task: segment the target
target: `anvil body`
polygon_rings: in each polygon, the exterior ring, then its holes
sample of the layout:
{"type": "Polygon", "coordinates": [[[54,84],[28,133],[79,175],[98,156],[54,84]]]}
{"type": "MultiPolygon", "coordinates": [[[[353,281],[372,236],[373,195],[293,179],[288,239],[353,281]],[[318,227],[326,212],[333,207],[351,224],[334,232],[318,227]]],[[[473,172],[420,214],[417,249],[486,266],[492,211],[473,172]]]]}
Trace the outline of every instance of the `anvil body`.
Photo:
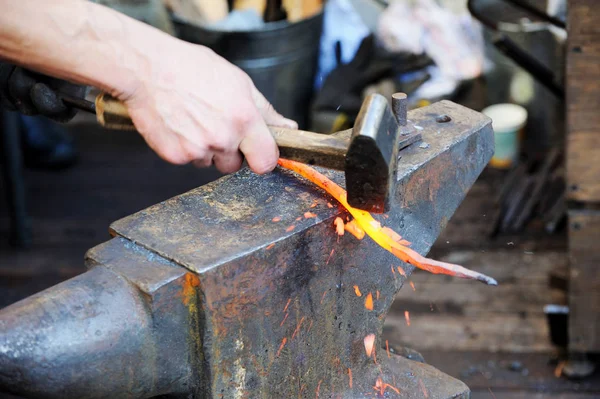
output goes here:
{"type": "MultiPolygon", "coordinates": [[[[157,396],[207,398],[351,398],[374,397],[404,398],[421,397],[438,398],[468,398],[468,388],[462,383],[424,364],[385,352],[380,341],[383,324],[394,297],[406,279],[398,270],[400,266],[407,276],[414,270],[369,240],[335,234],[333,220],[348,214],[320,189],[291,172],[279,170],[263,177],[244,170],[156,205],[112,224],[113,239],[90,250],[86,256],[87,272],[0,311],[0,388],[28,397],[58,398],[151,397],[157,396]],[[367,357],[363,339],[372,333],[375,337],[375,353],[367,357]],[[363,306],[369,292],[375,300],[372,311],[363,306]],[[317,217],[304,218],[308,210],[317,217]]],[[[493,154],[493,132],[489,118],[447,100],[409,113],[408,129],[419,130],[428,146],[415,144],[400,153],[396,195],[381,222],[399,232],[419,253],[426,253],[493,154]]],[[[333,181],[344,183],[341,172],[324,171],[333,181]]]]}

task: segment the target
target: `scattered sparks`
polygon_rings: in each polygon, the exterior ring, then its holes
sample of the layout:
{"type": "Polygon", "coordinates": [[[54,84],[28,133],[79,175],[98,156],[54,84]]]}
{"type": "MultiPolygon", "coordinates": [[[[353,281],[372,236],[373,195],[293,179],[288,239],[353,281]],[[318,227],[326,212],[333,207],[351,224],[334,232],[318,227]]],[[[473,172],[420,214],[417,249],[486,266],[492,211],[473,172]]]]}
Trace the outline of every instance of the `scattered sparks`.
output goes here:
{"type": "Polygon", "coordinates": [[[392,357],[390,355],[389,345],[388,340],[385,341],[386,345],[386,351],[388,358],[392,357]]]}
{"type": "Polygon", "coordinates": [[[393,264],[391,267],[392,272],[394,275],[395,277],[395,270],[393,264]]]}
{"type": "Polygon", "coordinates": [[[344,229],[354,236],[358,239],[361,240],[364,238],[365,234],[364,230],[353,220],[345,224],[344,229]]]}
{"type": "Polygon", "coordinates": [[[293,333],[292,338],[293,340],[299,331],[303,322],[305,319],[304,315],[300,320],[296,328],[293,333]]]}
{"type": "Polygon", "coordinates": [[[279,216],[275,217],[272,219],[272,222],[277,222],[281,221],[281,217],[277,217],[279,216]]]}
{"type": "Polygon", "coordinates": [[[405,311],[404,313],[406,322],[408,327],[409,325],[410,327],[410,316],[409,311],[405,311]]]}
{"type": "Polygon", "coordinates": [[[321,379],[318,383],[318,385],[316,391],[316,397],[318,398],[320,394],[320,388],[322,381],[321,379]]]}
{"type": "Polygon", "coordinates": [[[294,231],[295,225],[290,225],[287,229],[286,227],[286,232],[291,232],[293,229],[294,231]]]}
{"type": "Polygon", "coordinates": [[[381,378],[382,377],[379,377],[376,382],[375,386],[373,387],[375,391],[379,393],[379,395],[383,396],[387,388],[391,389],[392,390],[398,394],[400,394],[400,393],[399,389],[389,384],[383,382],[381,378]]]}
{"type": "Polygon", "coordinates": [[[349,388],[352,388],[353,386],[353,379],[352,372],[351,368],[348,368],[349,384],[349,388]]]}
{"type": "Polygon", "coordinates": [[[562,376],[563,370],[566,364],[566,361],[562,360],[564,361],[560,361],[554,371],[554,374],[556,378],[560,378],[562,376]]]}
{"type": "Polygon", "coordinates": [[[282,340],[276,355],[278,358],[287,341],[287,337],[284,337],[282,340]]]}
{"type": "Polygon", "coordinates": [[[339,217],[336,217],[335,221],[334,219],[334,224],[336,228],[336,231],[339,236],[343,236],[345,227],[343,220],[339,217]]]}
{"type": "Polygon", "coordinates": [[[316,218],[317,216],[317,215],[311,212],[306,212],[305,211],[304,216],[306,219],[312,218],[316,218]]]}
{"type": "Polygon", "coordinates": [[[302,217],[298,217],[294,220],[298,221],[302,220],[302,217]]]}
{"type": "Polygon", "coordinates": [[[278,164],[283,167],[293,171],[308,179],[326,191],[348,210],[362,229],[378,244],[383,248],[390,252],[403,261],[408,263],[416,267],[430,272],[436,274],[445,274],[458,277],[477,280],[485,283],[489,285],[497,285],[496,280],[480,273],[475,272],[458,265],[442,262],[426,258],[407,246],[397,242],[389,235],[389,231],[382,229],[380,223],[375,220],[370,213],[351,207],[347,202],[347,192],[325,176],[321,174],[314,169],[307,165],[289,160],[279,159],[278,164]]]}
{"type": "Polygon", "coordinates": [[[414,291],[416,292],[416,288],[414,282],[412,281],[410,281],[409,284],[413,290],[414,291]]]}
{"type": "Polygon", "coordinates": [[[287,310],[291,302],[291,298],[289,298],[283,310],[283,312],[287,312],[287,310]]]}
{"type": "Polygon", "coordinates": [[[429,398],[429,394],[423,383],[421,379],[419,378],[418,382],[421,390],[425,399],[429,398]]]}
{"type": "Polygon", "coordinates": [[[375,339],[375,335],[373,334],[369,334],[363,339],[365,350],[367,357],[371,357],[371,355],[373,352],[374,345],[375,339]]]}
{"type": "Polygon", "coordinates": [[[353,286],[355,294],[357,297],[361,297],[362,295],[362,294],[358,286],[356,285],[353,286]]]}
{"type": "Polygon", "coordinates": [[[327,206],[330,208],[333,208],[333,205],[329,202],[327,202],[327,206]]]}
{"type": "Polygon", "coordinates": [[[284,318],[283,319],[280,324],[280,326],[281,328],[287,319],[289,315],[289,313],[286,313],[284,318]]]}
{"type": "Polygon", "coordinates": [[[266,250],[268,250],[272,249],[275,245],[274,243],[271,244],[266,247],[266,250]]]}
{"type": "Polygon", "coordinates": [[[329,262],[335,251],[335,249],[332,249],[330,253],[326,262],[326,265],[330,263],[329,262]]]}
{"type": "Polygon", "coordinates": [[[400,265],[399,267],[398,265],[397,269],[400,275],[406,278],[407,278],[407,276],[405,272],[400,265]]]}
{"type": "Polygon", "coordinates": [[[371,292],[368,293],[365,299],[365,303],[364,305],[367,310],[372,311],[374,307],[373,304],[373,298],[371,292]]]}
{"type": "Polygon", "coordinates": [[[317,202],[315,201],[311,204],[310,208],[315,208],[317,206],[317,202]]]}

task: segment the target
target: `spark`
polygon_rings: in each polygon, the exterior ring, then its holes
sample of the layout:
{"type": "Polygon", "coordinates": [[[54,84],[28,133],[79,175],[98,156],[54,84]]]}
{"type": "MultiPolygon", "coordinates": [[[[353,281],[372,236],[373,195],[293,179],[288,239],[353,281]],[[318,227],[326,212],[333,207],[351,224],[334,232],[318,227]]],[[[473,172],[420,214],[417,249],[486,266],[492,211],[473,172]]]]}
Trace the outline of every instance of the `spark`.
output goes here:
{"type": "Polygon", "coordinates": [[[418,382],[421,390],[425,399],[429,398],[429,394],[423,383],[421,379],[419,378],[418,382]]]}
{"type": "Polygon", "coordinates": [[[372,311],[374,307],[373,304],[373,298],[371,292],[369,292],[365,299],[365,303],[364,305],[367,310],[372,311]]]}
{"type": "Polygon", "coordinates": [[[298,221],[302,220],[302,217],[298,217],[294,220],[298,221]]]}
{"type": "Polygon", "coordinates": [[[268,250],[272,249],[275,245],[274,243],[271,244],[266,247],[266,250],[268,250]]]}
{"type": "Polygon", "coordinates": [[[320,304],[322,304],[327,293],[327,290],[325,290],[322,295],[320,302],[320,304]]]}
{"type": "Polygon", "coordinates": [[[409,325],[410,327],[410,316],[409,311],[405,311],[404,313],[406,322],[408,327],[409,325]]]}
{"type": "Polygon", "coordinates": [[[296,328],[293,333],[292,338],[293,340],[299,331],[303,322],[305,319],[304,315],[299,322],[296,328]]]}
{"type": "Polygon", "coordinates": [[[312,319],[307,330],[307,332],[311,332],[310,331],[313,325],[313,321],[312,319]]]}
{"type": "Polygon", "coordinates": [[[279,356],[287,341],[287,337],[284,337],[282,340],[282,341],[277,352],[276,357],[280,357],[279,356]]]}
{"type": "Polygon", "coordinates": [[[283,312],[287,312],[287,310],[290,304],[292,299],[290,298],[289,298],[283,310],[283,312]]]}
{"type": "Polygon", "coordinates": [[[335,251],[335,249],[332,249],[326,262],[326,266],[328,264],[335,251]]]}
{"type": "Polygon", "coordinates": [[[330,208],[333,208],[333,205],[329,202],[327,202],[327,206],[330,208]]]}
{"type": "Polygon", "coordinates": [[[290,231],[294,230],[295,226],[294,225],[290,225],[286,230],[286,232],[292,232],[290,231]]]}
{"type": "Polygon", "coordinates": [[[407,276],[405,272],[400,265],[399,267],[398,265],[397,269],[400,275],[401,275],[406,278],[407,278],[407,276]]]}
{"type": "Polygon", "coordinates": [[[287,319],[289,315],[289,313],[286,313],[285,316],[280,324],[280,326],[281,328],[287,319]]]}
{"type": "Polygon", "coordinates": [[[385,341],[386,345],[386,350],[388,358],[392,357],[390,355],[389,345],[388,340],[385,341]]]}
{"type": "Polygon", "coordinates": [[[416,288],[414,282],[412,281],[409,282],[410,285],[414,292],[415,291],[416,293],[416,288]]]}
{"type": "Polygon", "coordinates": [[[353,286],[355,294],[357,297],[361,297],[362,295],[362,294],[358,286],[356,285],[353,286]]]}
{"type": "Polygon", "coordinates": [[[314,208],[318,205],[316,199],[310,206],[310,208],[314,208]]]}
{"type": "Polygon", "coordinates": [[[384,249],[390,252],[401,260],[421,269],[428,271],[435,274],[445,274],[458,277],[477,280],[485,283],[489,285],[497,285],[496,280],[480,273],[467,269],[462,266],[438,261],[426,258],[407,246],[401,244],[397,242],[389,235],[389,231],[381,228],[380,223],[375,220],[369,212],[363,211],[352,207],[347,203],[347,192],[331,180],[314,169],[307,165],[289,160],[279,159],[278,164],[283,167],[293,171],[308,179],[326,191],[348,210],[363,230],[379,245],[384,249]]]}
{"type": "Polygon", "coordinates": [[[562,360],[564,361],[560,361],[554,371],[554,374],[556,378],[560,378],[562,375],[563,370],[566,364],[566,361],[562,360]]]}
{"type": "Polygon", "coordinates": [[[343,221],[340,217],[336,217],[336,218],[334,221],[334,223],[338,236],[343,236],[344,234],[345,226],[343,221]]]}
{"type": "Polygon", "coordinates": [[[374,387],[375,391],[379,393],[379,395],[383,396],[387,388],[389,388],[398,394],[400,394],[400,393],[399,389],[389,384],[383,382],[381,377],[378,377],[378,378],[374,387]]]}
{"type": "Polygon", "coordinates": [[[353,379],[352,372],[351,368],[348,368],[349,382],[349,387],[352,388],[353,386],[353,379]]]}
{"type": "Polygon", "coordinates": [[[379,300],[380,296],[380,292],[378,289],[376,292],[376,300],[379,300]]]}
{"type": "Polygon", "coordinates": [[[392,272],[394,275],[395,277],[395,270],[393,265],[391,265],[391,268],[392,272]]]}
{"type": "Polygon", "coordinates": [[[365,347],[365,350],[367,357],[371,357],[371,355],[373,352],[375,338],[375,334],[369,334],[364,338],[363,342],[365,347]]]}
{"type": "Polygon", "coordinates": [[[277,216],[278,217],[274,217],[272,220],[272,222],[277,222],[281,221],[281,217],[277,216]]]}
{"type": "Polygon", "coordinates": [[[304,216],[306,219],[312,218],[316,218],[317,216],[317,215],[311,212],[306,212],[305,211],[304,216]]]}
{"type": "Polygon", "coordinates": [[[491,387],[488,387],[489,392],[493,399],[496,399],[496,397],[493,392],[492,393],[491,387]]]}
{"type": "Polygon", "coordinates": [[[316,398],[318,398],[320,394],[320,388],[322,381],[321,379],[318,383],[318,385],[316,391],[316,398]]]}

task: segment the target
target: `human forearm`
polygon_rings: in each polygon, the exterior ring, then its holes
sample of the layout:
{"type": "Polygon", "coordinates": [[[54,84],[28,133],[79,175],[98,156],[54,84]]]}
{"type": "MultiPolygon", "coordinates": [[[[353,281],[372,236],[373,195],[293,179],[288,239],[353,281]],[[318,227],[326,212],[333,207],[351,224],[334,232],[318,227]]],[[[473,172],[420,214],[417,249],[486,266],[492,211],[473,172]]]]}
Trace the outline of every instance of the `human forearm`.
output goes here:
{"type": "Polygon", "coordinates": [[[172,38],[153,28],[107,8],[90,2],[79,0],[0,0],[0,7],[3,11],[0,15],[0,57],[46,74],[83,84],[95,86],[121,98],[129,96],[137,89],[143,76],[151,74],[151,69],[155,61],[150,59],[157,51],[150,49],[168,45],[172,38]]]}

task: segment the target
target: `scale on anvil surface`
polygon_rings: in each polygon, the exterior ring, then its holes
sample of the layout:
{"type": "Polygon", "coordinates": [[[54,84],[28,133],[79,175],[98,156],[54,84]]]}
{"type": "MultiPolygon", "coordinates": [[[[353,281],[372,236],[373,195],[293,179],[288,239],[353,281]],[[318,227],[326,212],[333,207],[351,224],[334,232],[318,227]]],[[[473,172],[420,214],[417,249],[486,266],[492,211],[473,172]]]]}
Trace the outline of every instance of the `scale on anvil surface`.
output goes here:
{"type": "MultiPolygon", "coordinates": [[[[292,173],[280,170],[263,177],[243,170],[115,222],[110,229],[115,238],[90,250],[85,257],[89,271],[0,311],[0,389],[28,397],[60,398],[149,397],[162,396],[188,398],[293,398],[297,397],[346,398],[378,397],[401,398],[469,398],[467,386],[426,364],[381,350],[380,336],[386,315],[397,292],[407,278],[391,269],[401,262],[367,238],[359,240],[348,234],[338,238],[332,227],[333,219],[346,214],[341,208],[326,206],[332,200],[320,189],[292,173]],[[370,311],[353,291],[354,284],[364,293],[380,292],[370,311]],[[373,335],[375,355],[366,356],[364,339],[373,335]],[[309,209],[317,217],[296,219],[309,209]]],[[[397,182],[385,223],[409,240],[419,253],[426,253],[493,154],[493,134],[489,118],[446,100],[408,113],[409,127],[418,126],[427,146],[412,145],[402,151],[397,173],[397,182]]],[[[343,182],[342,172],[324,171],[334,181],[343,182]]],[[[413,271],[411,265],[401,264],[407,276],[413,271]]]]}

